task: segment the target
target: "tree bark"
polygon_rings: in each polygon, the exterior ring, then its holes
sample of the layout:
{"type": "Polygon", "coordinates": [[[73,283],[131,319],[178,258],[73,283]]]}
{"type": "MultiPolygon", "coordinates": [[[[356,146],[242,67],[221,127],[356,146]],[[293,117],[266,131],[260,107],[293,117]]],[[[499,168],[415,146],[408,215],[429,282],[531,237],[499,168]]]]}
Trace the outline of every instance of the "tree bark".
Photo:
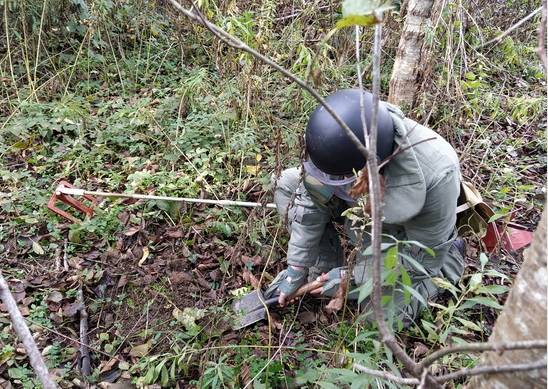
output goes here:
{"type": "MultiPolygon", "coordinates": [[[[502,312],[498,318],[489,341],[494,342],[507,342],[532,339],[547,339],[547,284],[548,280],[547,263],[547,213],[545,209],[538,227],[531,247],[526,250],[524,255],[525,259],[515,281],[502,312]]],[[[546,369],[535,370],[477,377],[471,380],[468,388],[495,388],[499,389],[512,388],[546,388],[546,369]]],[[[503,353],[494,351],[484,353],[481,358],[482,364],[495,365],[520,364],[537,361],[547,357],[545,348],[535,350],[523,350],[507,351],[503,353]]]]}
{"type": "Polygon", "coordinates": [[[443,7],[445,0],[409,0],[406,6],[407,13],[405,19],[397,51],[390,83],[389,97],[388,101],[403,108],[411,108],[414,106],[417,93],[424,77],[425,69],[429,68],[428,63],[430,59],[430,48],[425,39],[426,35],[433,24],[433,20],[437,18],[443,7]]]}

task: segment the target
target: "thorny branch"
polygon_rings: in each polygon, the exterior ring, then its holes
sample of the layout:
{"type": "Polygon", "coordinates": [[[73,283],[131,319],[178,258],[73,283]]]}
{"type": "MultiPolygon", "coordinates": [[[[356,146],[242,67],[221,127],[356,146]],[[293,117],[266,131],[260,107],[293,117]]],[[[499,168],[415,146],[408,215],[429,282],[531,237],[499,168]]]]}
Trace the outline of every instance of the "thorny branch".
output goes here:
{"type": "Polygon", "coordinates": [[[0,297],[6,308],[10,316],[14,330],[22,342],[29,358],[32,367],[39,379],[45,389],[55,389],[57,386],[50,376],[41,354],[23,317],[17,306],[17,304],[10,291],[8,285],[0,271],[0,297]]]}

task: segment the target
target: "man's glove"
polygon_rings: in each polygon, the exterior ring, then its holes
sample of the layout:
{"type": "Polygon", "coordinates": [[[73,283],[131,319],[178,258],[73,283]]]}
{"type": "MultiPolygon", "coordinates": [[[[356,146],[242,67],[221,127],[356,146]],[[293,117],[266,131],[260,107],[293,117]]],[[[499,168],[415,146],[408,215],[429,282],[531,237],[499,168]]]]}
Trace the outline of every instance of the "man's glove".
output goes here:
{"type": "Polygon", "coordinates": [[[302,267],[296,267],[289,265],[285,272],[285,278],[281,280],[281,282],[278,287],[279,293],[280,291],[280,296],[278,301],[280,305],[285,306],[286,298],[294,293],[303,285],[307,282],[308,272],[308,268],[302,267]]]}

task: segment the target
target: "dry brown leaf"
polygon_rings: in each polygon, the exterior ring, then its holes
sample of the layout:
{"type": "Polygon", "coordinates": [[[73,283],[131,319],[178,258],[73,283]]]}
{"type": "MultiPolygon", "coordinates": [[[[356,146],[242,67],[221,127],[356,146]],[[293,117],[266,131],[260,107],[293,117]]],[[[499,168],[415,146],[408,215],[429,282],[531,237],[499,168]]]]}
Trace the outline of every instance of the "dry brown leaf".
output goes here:
{"type": "Polygon", "coordinates": [[[309,311],[304,311],[298,315],[298,319],[302,324],[306,324],[315,322],[316,320],[316,313],[309,311]]]}
{"type": "Polygon", "coordinates": [[[258,289],[260,287],[259,280],[246,268],[245,267],[243,272],[242,277],[246,283],[251,284],[251,285],[254,289],[258,289]]]}
{"type": "Polygon", "coordinates": [[[172,238],[179,238],[183,237],[183,231],[179,228],[175,229],[170,229],[166,231],[166,236],[172,238]]]}
{"type": "Polygon", "coordinates": [[[53,291],[48,295],[46,300],[50,302],[59,303],[63,298],[63,294],[58,291],[53,291]]]}
{"type": "Polygon", "coordinates": [[[111,370],[114,365],[118,362],[118,358],[112,358],[105,364],[100,368],[100,372],[102,373],[111,370]]]}
{"type": "Polygon", "coordinates": [[[127,283],[128,282],[127,275],[125,275],[125,274],[121,276],[117,284],[117,288],[123,288],[127,283]]]}
{"type": "Polygon", "coordinates": [[[63,315],[66,317],[71,317],[75,316],[78,312],[80,308],[80,304],[78,302],[74,302],[72,303],[68,303],[63,306],[63,315]]]}
{"type": "Polygon", "coordinates": [[[134,226],[125,231],[124,234],[126,236],[132,236],[134,235],[142,229],[138,226],[134,226]]]}
{"type": "Polygon", "coordinates": [[[415,345],[414,349],[413,354],[415,357],[419,357],[425,355],[430,351],[429,348],[422,343],[420,342],[416,342],[415,345]]]}
{"type": "Polygon", "coordinates": [[[191,274],[186,272],[174,272],[169,276],[170,282],[174,285],[176,285],[181,284],[185,282],[190,282],[194,279],[193,278],[191,274]]]}
{"type": "Polygon", "coordinates": [[[19,309],[22,315],[22,316],[26,316],[30,315],[30,309],[26,306],[19,306],[19,309]]]}

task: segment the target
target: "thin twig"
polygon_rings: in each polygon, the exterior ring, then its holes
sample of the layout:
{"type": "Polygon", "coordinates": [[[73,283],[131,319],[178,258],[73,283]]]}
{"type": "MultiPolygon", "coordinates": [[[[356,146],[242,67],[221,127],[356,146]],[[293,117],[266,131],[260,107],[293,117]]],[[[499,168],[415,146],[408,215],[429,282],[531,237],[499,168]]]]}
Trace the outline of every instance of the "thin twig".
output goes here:
{"type": "Polygon", "coordinates": [[[79,315],[80,321],[79,331],[80,337],[80,346],[79,367],[82,374],[85,378],[91,374],[91,362],[89,348],[88,327],[88,316],[84,301],[83,290],[81,285],[78,292],[79,315]]]}
{"type": "Polygon", "coordinates": [[[547,368],[546,358],[543,359],[533,362],[518,364],[512,364],[493,366],[484,366],[473,368],[464,368],[452,373],[436,377],[436,382],[443,383],[465,377],[469,377],[477,375],[511,373],[521,371],[527,371],[547,368]]]}
{"type": "Polygon", "coordinates": [[[35,373],[45,389],[55,389],[57,386],[50,376],[41,354],[23,317],[17,306],[17,304],[10,291],[8,285],[0,271],[0,297],[9,313],[14,330],[22,342],[29,358],[30,363],[35,373]]]}
{"type": "Polygon", "coordinates": [[[244,51],[250,54],[264,63],[272,67],[297,84],[311,95],[330,113],[333,118],[362,154],[367,158],[368,151],[358,138],[340,117],[318,92],[301,79],[269,58],[263,55],[247,45],[243,42],[209,21],[200,13],[198,7],[193,4],[193,11],[186,9],[175,0],[168,0],[172,5],[181,12],[189,19],[202,25],[212,32],[216,36],[221,40],[230,46],[244,51]]]}
{"type": "Polygon", "coordinates": [[[398,146],[390,156],[379,164],[379,169],[381,169],[398,155],[422,143],[436,139],[436,137],[431,137],[416,142],[412,144],[405,147],[398,146]]]}
{"type": "Polygon", "coordinates": [[[491,351],[501,352],[510,350],[529,349],[546,349],[547,345],[547,340],[527,340],[525,341],[508,342],[488,343],[475,343],[449,346],[439,350],[427,356],[419,363],[422,368],[425,368],[431,365],[432,363],[446,355],[455,353],[491,351]]]}
{"type": "Polygon", "coordinates": [[[386,371],[370,369],[364,366],[354,362],[353,367],[354,369],[362,373],[376,377],[403,385],[418,385],[420,381],[416,378],[403,378],[395,375],[386,371]]]}
{"type": "Polygon", "coordinates": [[[505,37],[518,28],[542,10],[542,7],[540,7],[535,10],[519,21],[506,30],[502,33],[496,37],[481,45],[477,47],[478,49],[489,45],[493,43],[498,44],[505,37]]]}

